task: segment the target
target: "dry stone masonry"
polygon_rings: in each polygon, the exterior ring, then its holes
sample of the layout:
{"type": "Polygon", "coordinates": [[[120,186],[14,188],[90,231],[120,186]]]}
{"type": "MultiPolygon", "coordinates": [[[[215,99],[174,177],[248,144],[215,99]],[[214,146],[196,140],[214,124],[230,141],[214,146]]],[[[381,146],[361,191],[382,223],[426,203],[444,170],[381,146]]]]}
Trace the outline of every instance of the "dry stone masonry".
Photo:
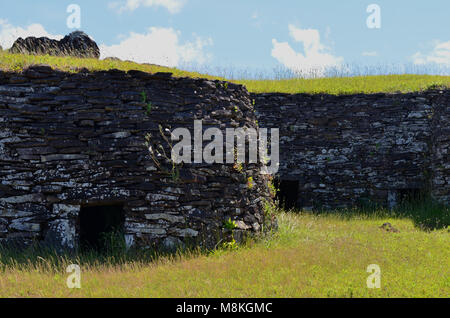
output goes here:
{"type": "Polygon", "coordinates": [[[212,247],[231,237],[225,226],[228,219],[235,221],[234,237],[238,240],[276,225],[276,220],[264,213],[264,203],[271,199],[266,177],[260,174],[260,164],[247,164],[242,167],[230,164],[192,164],[176,165],[168,160],[153,157],[148,149],[160,146],[170,154],[167,132],[177,128],[194,129],[194,120],[203,120],[203,130],[214,127],[219,129],[246,127],[280,128],[280,169],[278,175],[282,189],[298,207],[309,209],[340,208],[363,204],[374,204],[392,207],[406,196],[427,192],[444,203],[450,204],[450,122],[449,91],[437,89],[419,93],[333,96],[329,95],[249,94],[243,86],[225,82],[186,78],[174,78],[168,73],[149,74],[137,71],[117,71],[67,73],[54,70],[44,65],[37,65],[18,73],[0,72],[0,243],[30,244],[36,241],[62,248],[77,249],[84,240],[89,243],[93,235],[91,227],[114,220],[123,229],[127,246],[162,247],[170,248],[188,243],[212,247]]]}
{"type": "Polygon", "coordinates": [[[435,98],[433,102],[437,105],[433,123],[433,140],[432,163],[432,193],[434,197],[439,199],[445,204],[450,205],[450,117],[449,96],[448,91],[446,95],[442,94],[435,98]]]}
{"type": "Polygon", "coordinates": [[[248,233],[260,233],[265,222],[263,210],[264,201],[269,196],[266,179],[259,173],[261,168],[258,164],[246,165],[239,171],[231,164],[194,164],[179,166],[170,174],[170,163],[165,163],[167,170],[159,169],[150,155],[147,134],[153,135],[151,142],[159,144],[170,151],[160,131],[182,127],[192,131],[195,119],[203,120],[203,128],[216,127],[222,129],[240,127],[256,127],[255,115],[247,90],[239,85],[201,79],[173,78],[170,73],[149,74],[137,71],[82,72],[73,74],[56,71],[47,66],[39,65],[27,69],[22,73],[0,72],[0,242],[28,244],[38,241],[61,248],[76,249],[84,235],[90,235],[82,225],[93,226],[98,219],[83,220],[93,208],[109,211],[123,210],[123,228],[128,246],[154,246],[171,248],[191,242],[212,248],[226,236],[223,223],[230,219],[236,222],[235,237],[240,240],[248,233]],[[253,180],[250,187],[247,180],[253,180]]]}
{"type": "Polygon", "coordinates": [[[393,206],[406,196],[413,196],[423,192],[432,192],[436,199],[449,203],[450,191],[450,105],[450,94],[448,90],[431,90],[424,93],[356,95],[336,96],[320,94],[315,95],[301,94],[294,95],[284,94],[251,94],[256,106],[258,122],[262,127],[280,126],[280,166],[279,177],[282,183],[287,183],[298,207],[309,209],[340,208],[366,204],[370,205],[393,206]]]}

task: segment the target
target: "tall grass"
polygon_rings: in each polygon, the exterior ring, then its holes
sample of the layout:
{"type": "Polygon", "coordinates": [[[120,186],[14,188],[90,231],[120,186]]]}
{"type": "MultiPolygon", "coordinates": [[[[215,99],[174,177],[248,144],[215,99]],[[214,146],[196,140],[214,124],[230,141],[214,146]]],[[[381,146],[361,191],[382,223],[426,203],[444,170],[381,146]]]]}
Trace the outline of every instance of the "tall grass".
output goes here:
{"type": "Polygon", "coordinates": [[[403,217],[411,219],[414,222],[415,226],[423,230],[428,231],[440,229],[447,229],[450,225],[450,207],[437,202],[430,198],[420,199],[422,200],[414,200],[411,202],[406,202],[402,204],[396,209],[396,217],[403,217]]]}
{"type": "Polygon", "coordinates": [[[289,213],[282,212],[278,214],[279,230],[264,238],[232,250],[223,250],[213,253],[180,253],[173,256],[160,256],[146,262],[142,261],[142,255],[136,254],[136,259],[116,264],[107,261],[99,262],[86,256],[59,256],[59,263],[45,256],[20,264],[12,263],[0,271],[0,297],[262,297],[448,297],[450,290],[450,253],[449,249],[450,237],[447,230],[423,231],[407,218],[382,216],[370,217],[355,214],[350,218],[346,213],[336,214],[289,213]],[[66,285],[67,274],[64,268],[72,263],[81,265],[81,289],[68,289],[66,285]],[[366,269],[369,264],[379,264],[382,274],[381,289],[367,289],[366,284],[367,274],[366,269]],[[385,222],[389,222],[398,229],[398,233],[387,232],[379,228],[385,222]]]}
{"type": "Polygon", "coordinates": [[[370,93],[388,93],[422,91],[431,88],[442,87],[448,89],[450,85],[450,69],[443,66],[387,65],[364,66],[356,64],[343,66],[333,69],[319,69],[299,71],[294,71],[281,67],[276,67],[272,72],[264,69],[246,69],[229,67],[193,66],[184,66],[185,70],[148,64],[140,64],[128,61],[85,59],[69,57],[39,56],[12,54],[5,52],[0,52],[0,69],[18,72],[33,64],[47,64],[62,71],[71,72],[78,72],[84,68],[93,71],[101,71],[115,69],[126,71],[137,70],[150,73],[163,72],[169,72],[178,77],[206,78],[213,80],[229,80],[236,83],[245,85],[250,92],[259,93],[277,92],[284,93],[307,93],[311,94],[322,93],[338,95],[343,94],[370,93]]]}
{"type": "MultiPolygon", "coordinates": [[[[208,250],[192,246],[186,246],[175,251],[168,251],[152,248],[144,250],[140,249],[127,249],[122,236],[119,232],[103,233],[104,249],[84,247],[79,252],[59,253],[51,248],[37,244],[24,249],[8,248],[0,246],[0,271],[8,269],[58,271],[71,264],[83,264],[91,268],[102,267],[120,267],[132,264],[140,266],[171,262],[198,257],[202,255],[220,255],[228,251],[220,246],[213,250],[208,250]]],[[[394,209],[375,207],[355,208],[309,212],[300,211],[293,209],[288,212],[272,207],[272,213],[276,214],[281,225],[279,231],[270,232],[255,240],[251,240],[238,247],[244,249],[259,244],[269,246],[292,240],[298,230],[294,215],[309,215],[314,218],[345,221],[364,220],[374,221],[386,219],[399,220],[409,219],[419,231],[431,231],[445,229],[450,226],[450,208],[427,197],[416,201],[405,201],[394,209]]]]}
{"type": "MultiPolygon", "coordinates": [[[[318,210],[310,213],[317,216],[324,217],[338,218],[343,220],[362,219],[366,219],[370,220],[387,218],[398,219],[410,219],[418,229],[425,231],[430,231],[444,229],[450,226],[450,207],[436,201],[428,195],[423,195],[416,198],[409,198],[401,202],[395,207],[391,209],[370,204],[362,204],[358,207],[354,207],[346,209],[330,210],[318,210]]],[[[293,209],[289,212],[296,213],[304,213],[293,209]]]]}
{"type": "Polygon", "coordinates": [[[348,63],[333,67],[320,67],[305,69],[300,68],[296,70],[279,65],[272,68],[262,67],[237,67],[232,65],[224,66],[196,65],[181,65],[181,68],[185,70],[207,74],[237,81],[244,80],[256,80],[260,81],[267,80],[311,79],[325,78],[357,77],[387,75],[425,75],[450,76],[450,66],[442,64],[432,64],[418,65],[411,63],[395,63],[373,64],[363,64],[355,62],[353,63],[348,63]]]}
{"type": "Polygon", "coordinates": [[[107,247],[106,250],[84,249],[77,252],[59,252],[54,249],[37,244],[29,247],[20,249],[4,246],[0,246],[0,273],[13,270],[24,271],[28,271],[49,272],[53,273],[62,272],[71,264],[81,264],[84,268],[97,269],[113,268],[118,269],[131,267],[155,266],[159,264],[171,263],[181,259],[189,259],[207,253],[199,248],[193,248],[179,249],[172,252],[155,249],[133,249],[115,248],[107,247]]]}
{"type": "Polygon", "coordinates": [[[362,93],[366,94],[385,93],[403,93],[424,91],[433,88],[439,88],[448,89],[450,86],[450,76],[422,75],[408,75],[389,75],[367,76],[344,77],[332,78],[320,78],[310,79],[298,78],[274,80],[240,80],[238,82],[246,86],[249,91],[256,93],[276,92],[294,94],[302,93],[311,94],[329,94],[334,95],[355,94],[362,93]]]}

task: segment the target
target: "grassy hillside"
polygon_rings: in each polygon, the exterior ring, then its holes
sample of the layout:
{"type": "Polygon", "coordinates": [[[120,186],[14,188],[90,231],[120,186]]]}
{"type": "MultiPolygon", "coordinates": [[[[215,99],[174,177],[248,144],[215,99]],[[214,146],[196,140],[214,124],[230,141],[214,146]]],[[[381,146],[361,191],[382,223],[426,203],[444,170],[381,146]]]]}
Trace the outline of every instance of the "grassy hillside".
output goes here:
{"type": "Polygon", "coordinates": [[[218,79],[219,78],[192,72],[188,72],[172,68],[149,64],[141,64],[127,61],[90,59],[69,57],[40,56],[16,54],[10,54],[5,51],[0,52],[0,69],[11,71],[20,71],[29,66],[35,64],[47,64],[59,70],[70,72],[77,72],[84,68],[93,71],[98,71],[116,69],[126,71],[133,70],[137,70],[150,73],[163,72],[171,72],[174,76],[181,77],[188,77],[218,79]]]}
{"type": "Polygon", "coordinates": [[[111,259],[95,264],[68,257],[55,262],[46,256],[22,259],[22,265],[3,255],[0,259],[0,297],[223,297],[447,297],[450,293],[450,236],[447,228],[430,232],[421,230],[410,220],[406,218],[329,215],[316,216],[281,213],[279,217],[280,230],[272,237],[234,250],[218,250],[211,254],[194,253],[170,258],[164,257],[152,262],[144,261],[128,261],[119,265],[113,265],[111,259]],[[65,284],[68,276],[64,269],[71,263],[81,264],[81,289],[68,289],[65,284]],[[381,289],[368,289],[366,283],[368,277],[367,268],[371,264],[378,264],[381,270],[381,289]],[[379,228],[385,222],[389,222],[398,229],[398,233],[388,232],[379,228]]]}
{"type": "MultiPolygon", "coordinates": [[[[450,87],[450,76],[414,75],[389,75],[383,76],[338,77],[334,78],[304,79],[269,80],[234,80],[233,82],[245,85],[250,92],[261,93],[271,92],[290,93],[322,93],[335,94],[374,93],[383,92],[388,93],[421,91],[433,87],[450,87]]],[[[30,65],[35,64],[47,64],[64,71],[77,72],[83,67],[93,71],[100,70],[118,69],[126,71],[131,70],[138,70],[151,73],[162,72],[171,72],[178,77],[190,77],[226,80],[222,78],[194,72],[183,71],[178,69],[146,64],[140,64],[131,62],[108,60],[83,59],[68,57],[30,56],[0,52],[0,69],[14,71],[20,71],[30,65]]]]}

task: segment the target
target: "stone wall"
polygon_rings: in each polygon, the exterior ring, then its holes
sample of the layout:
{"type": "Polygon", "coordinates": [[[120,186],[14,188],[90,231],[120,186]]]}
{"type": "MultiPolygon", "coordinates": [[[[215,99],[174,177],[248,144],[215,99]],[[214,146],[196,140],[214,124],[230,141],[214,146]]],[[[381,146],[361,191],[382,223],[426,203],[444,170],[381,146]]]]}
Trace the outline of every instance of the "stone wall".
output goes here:
{"type": "Polygon", "coordinates": [[[264,225],[274,225],[273,220],[264,218],[263,203],[269,196],[266,179],[257,164],[245,165],[240,170],[231,164],[187,164],[174,167],[170,161],[162,160],[160,168],[150,154],[148,147],[161,145],[170,154],[166,131],[181,127],[192,130],[196,119],[203,120],[203,131],[210,127],[225,128],[249,127],[280,128],[280,162],[279,179],[298,182],[297,201],[299,207],[310,209],[350,207],[363,204],[393,206],[405,196],[423,191],[448,204],[450,200],[449,129],[450,120],[449,91],[434,90],[421,93],[331,96],[327,95],[249,94],[244,87],[230,83],[200,79],[174,78],[166,72],[152,75],[136,71],[123,71],[63,73],[42,65],[32,67],[21,73],[0,72],[0,242],[23,242],[41,241],[72,249],[78,247],[80,232],[80,213],[88,207],[121,204],[125,215],[124,229],[127,245],[171,247],[191,241],[211,248],[227,236],[223,223],[231,218],[236,221],[235,237],[240,239],[249,233],[259,233],[264,225]]]}
{"type": "Polygon", "coordinates": [[[280,164],[279,179],[284,180],[297,180],[299,184],[298,193],[298,206],[306,209],[341,208],[362,204],[394,206],[403,196],[414,195],[421,191],[429,191],[434,166],[435,174],[433,186],[433,192],[437,198],[448,202],[449,194],[449,155],[448,151],[449,135],[449,90],[407,94],[384,94],[333,96],[320,94],[314,95],[300,94],[296,95],[282,94],[252,94],[259,124],[264,127],[280,127],[280,164]]]}
{"type": "Polygon", "coordinates": [[[443,202],[450,206],[450,120],[449,93],[447,90],[446,94],[437,94],[433,96],[433,104],[437,105],[433,125],[434,130],[433,141],[433,166],[432,193],[434,197],[439,199],[443,202]]]}
{"type": "Polygon", "coordinates": [[[238,85],[200,79],[172,78],[170,74],[162,73],[151,75],[136,71],[126,73],[121,71],[66,73],[52,70],[49,66],[33,66],[22,73],[0,72],[0,242],[20,242],[29,244],[34,241],[42,241],[68,248],[77,248],[80,228],[78,215],[83,207],[122,203],[125,215],[124,229],[127,245],[154,245],[170,247],[191,240],[211,248],[224,237],[223,223],[230,218],[238,224],[234,234],[238,238],[249,232],[259,233],[264,222],[262,200],[268,195],[266,182],[260,174],[259,165],[245,165],[243,171],[236,171],[233,165],[217,164],[196,164],[181,166],[174,177],[156,166],[145,143],[147,134],[151,133],[155,141],[170,151],[159,131],[159,124],[165,129],[180,127],[192,129],[195,119],[202,119],[204,128],[256,127],[254,112],[246,89],[238,85]],[[251,176],[253,180],[251,188],[247,182],[251,176]]]}

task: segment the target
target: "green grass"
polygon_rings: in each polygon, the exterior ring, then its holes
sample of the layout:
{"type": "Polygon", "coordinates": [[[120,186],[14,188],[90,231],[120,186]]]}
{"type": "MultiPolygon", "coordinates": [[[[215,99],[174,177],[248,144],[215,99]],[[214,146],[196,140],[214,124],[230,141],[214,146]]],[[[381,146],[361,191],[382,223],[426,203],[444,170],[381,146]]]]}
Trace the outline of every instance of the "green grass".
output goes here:
{"type": "Polygon", "coordinates": [[[174,76],[179,77],[205,78],[214,79],[220,79],[220,78],[194,72],[183,71],[178,69],[149,64],[141,64],[128,61],[104,60],[90,59],[70,57],[57,57],[53,56],[11,54],[4,51],[0,53],[0,70],[19,72],[32,65],[39,64],[47,64],[58,70],[75,73],[85,68],[91,71],[102,71],[114,69],[123,70],[123,71],[136,70],[150,73],[165,72],[171,72],[174,76]]]}
{"type": "Polygon", "coordinates": [[[332,78],[302,79],[270,80],[244,80],[239,82],[247,87],[249,91],[256,93],[276,92],[293,94],[300,93],[316,94],[321,93],[336,95],[363,93],[367,94],[380,93],[402,93],[422,91],[435,87],[450,88],[450,76],[414,75],[378,75],[376,76],[340,77],[332,78]]]}
{"type": "MultiPolygon", "coordinates": [[[[265,80],[233,80],[232,82],[245,85],[250,92],[259,93],[275,92],[286,93],[307,93],[311,94],[322,93],[338,95],[343,94],[368,93],[389,93],[422,91],[432,87],[450,88],[450,76],[414,75],[381,75],[379,76],[337,77],[329,78],[307,79],[265,80]]],[[[181,77],[206,78],[214,80],[226,80],[223,78],[214,76],[154,65],[142,64],[131,62],[107,60],[85,59],[69,57],[34,56],[28,55],[10,54],[5,51],[0,53],[0,69],[19,72],[30,65],[37,64],[47,64],[58,69],[69,72],[78,72],[81,68],[86,68],[92,71],[97,71],[115,69],[126,71],[137,70],[150,73],[163,72],[172,72],[174,76],[181,77]]]]}
{"type": "MultiPolygon", "coordinates": [[[[124,257],[89,255],[56,257],[35,252],[27,255],[0,254],[0,297],[224,297],[442,297],[448,297],[450,290],[450,239],[448,227],[432,231],[425,230],[403,212],[395,213],[381,210],[370,215],[353,210],[319,215],[309,214],[279,213],[279,230],[270,236],[234,250],[217,250],[211,253],[196,251],[167,256],[136,254],[130,258],[124,257]],[[64,269],[71,263],[82,264],[81,289],[69,289],[65,286],[68,275],[64,269]],[[365,271],[370,264],[378,264],[381,269],[381,289],[368,289],[365,284],[369,274],[365,271]],[[384,222],[389,222],[401,232],[397,233],[388,232],[379,228],[384,222]]],[[[448,209],[440,213],[449,213],[448,209]]]]}

